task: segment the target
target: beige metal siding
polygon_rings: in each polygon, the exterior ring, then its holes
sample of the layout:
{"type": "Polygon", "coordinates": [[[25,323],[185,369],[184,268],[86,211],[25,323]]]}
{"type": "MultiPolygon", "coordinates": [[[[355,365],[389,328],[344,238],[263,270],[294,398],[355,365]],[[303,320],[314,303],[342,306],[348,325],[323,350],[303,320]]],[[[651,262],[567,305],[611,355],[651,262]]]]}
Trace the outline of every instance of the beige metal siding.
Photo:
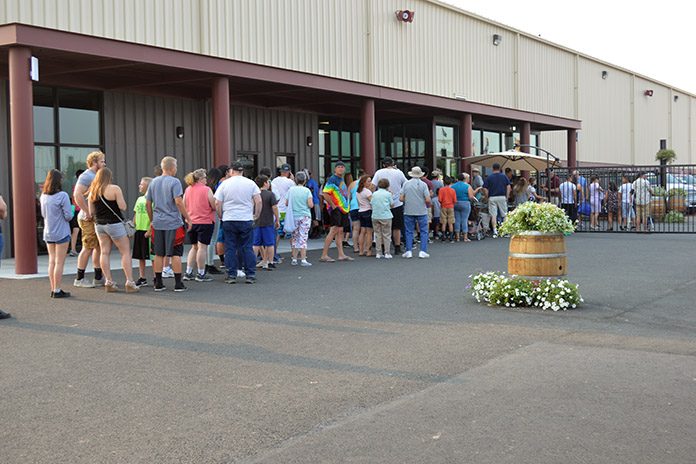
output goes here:
{"type": "MultiPolygon", "coordinates": [[[[9,107],[7,95],[7,81],[0,80],[0,193],[10,209],[10,218],[14,212],[10,203],[10,164],[9,160],[10,156],[9,147],[9,107]]],[[[4,242],[4,248],[1,257],[6,258],[10,257],[11,239],[11,231],[10,222],[9,218],[4,220],[0,220],[0,226],[2,226],[2,230],[4,242]]]]}
{"type": "Polygon", "coordinates": [[[551,131],[547,132],[543,132],[540,137],[541,141],[541,147],[549,151],[561,160],[566,161],[567,159],[567,131],[551,131]]]}
{"type": "Polygon", "coordinates": [[[276,164],[275,159],[275,154],[295,154],[296,168],[301,169],[308,167],[315,173],[319,170],[317,155],[313,152],[316,148],[316,143],[311,147],[306,146],[306,136],[312,136],[315,141],[318,133],[318,118],[317,114],[286,111],[281,111],[243,106],[232,106],[231,111],[231,126],[232,148],[234,157],[240,152],[249,153],[257,153],[258,169],[265,166],[275,168],[276,164]]]}
{"type": "Polygon", "coordinates": [[[689,98],[690,112],[690,154],[689,163],[696,163],[696,98],[689,98]]]}
{"type": "Polygon", "coordinates": [[[519,103],[520,109],[536,112],[566,117],[575,117],[574,93],[575,83],[575,55],[569,53],[541,42],[535,41],[525,37],[520,37],[519,46],[519,86],[520,90],[519,103]]]}
{"type": "Polygon", "coordinates": [[[602,163],[631,164],[631,95],[630,90],[631,76],[626,73],[609,69],[600,63],[580,58],[578,75],[579,83],[578,95],[579,109],[579,119],[583,120],[583,125],[578,146],[578,158],[585,163],[597,162],[602,163]],[[601,78],[603,70],[608,72],[606,79],[601,78]]]}
{"type": "Polygon", "coordinates": [[[670,105],[670,91],[666,88],[640,78],[636,76],[635,81],[634,97],[635,101],[634,105],[635,111],[635,165],[655,164],[655,154],[659,149],[659,139],[669,139],[669,131],[668,117],[670,105]],[[649,97],[644,95],[645,90],[653,90],[653,96],[649,97]]]}
{"type": "Polygon", "coordinates": [[[690,114],[689,101],[689,96],[678,92],[672,92],[670,97],[671,115],[671,137],[668,144],[677,153],[676,163],[688,163],[690,158],[689,153],[689,137],[690,123],[689,118],[690,114]],[[674,102],[674,96],[678,98],[674,102]]]}
{"type": "Polygon", "coordinates": [[[186,173],[201,167],[208,168],[210,163],[207,149],[204,123],[205,117],[205,105],[202,101],[144,96],[123,93],[105,92],[104,97],[105,150],[107,157],[107,163],[113,171],[117,182],[124,190],[129,207],[133,205],[138,195],[137,187],[141,176],[153,176],[153,167],[158,164],[163,156],[172,155],[178,159],[178,176],[181,180],[186,173]],[[184,128],[184,139],[176,139],[175,132],[178,125],[184,128]]]}

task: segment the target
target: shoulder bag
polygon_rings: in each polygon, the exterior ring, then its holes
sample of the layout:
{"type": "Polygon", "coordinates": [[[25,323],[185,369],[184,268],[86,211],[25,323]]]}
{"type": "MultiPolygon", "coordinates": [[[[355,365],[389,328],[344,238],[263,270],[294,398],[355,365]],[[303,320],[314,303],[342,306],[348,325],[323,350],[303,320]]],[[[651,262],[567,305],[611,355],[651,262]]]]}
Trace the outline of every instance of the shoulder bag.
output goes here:
{"type": "Polygon", "coordinates": [[[112,213],[124,226],[128,237],[132,237],[135,233],[135,226],[132,220],[126,220],[122,219],[119,215],[115,213],[100,194],[100,199],[102,202],[112,213]]]}

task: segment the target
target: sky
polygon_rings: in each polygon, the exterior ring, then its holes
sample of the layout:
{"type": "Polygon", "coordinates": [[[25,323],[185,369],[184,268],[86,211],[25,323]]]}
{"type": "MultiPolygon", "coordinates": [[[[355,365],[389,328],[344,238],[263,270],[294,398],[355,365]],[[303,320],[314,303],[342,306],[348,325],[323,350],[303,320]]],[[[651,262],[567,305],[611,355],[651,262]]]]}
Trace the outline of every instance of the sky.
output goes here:
{"type": "Polygon", "coordinates": [[[441,0],[463,9],[564,46],[585,54],[657,80],[679,89],[696,94],[696,54],[693,49],[695,42],[696,2],[685,0],[662,0],[658,2],[632,2],[621,0],[584,0],[580,2],[569,2],[561,0],[441,0]]]}

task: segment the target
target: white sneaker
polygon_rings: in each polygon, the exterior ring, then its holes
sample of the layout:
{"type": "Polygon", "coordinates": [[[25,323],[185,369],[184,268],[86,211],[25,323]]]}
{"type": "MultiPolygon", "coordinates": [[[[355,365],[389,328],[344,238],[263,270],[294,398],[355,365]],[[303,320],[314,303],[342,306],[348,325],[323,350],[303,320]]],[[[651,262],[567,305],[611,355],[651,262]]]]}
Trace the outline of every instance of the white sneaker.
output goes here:
{"type": "Polygon", "coordinates": [[[422,259],[425,259],[430,257],[430,255],[424,251],[420,251],[418,257],[422,259]]]}
{"type": "Polygon", "coordinates": [[[297,259],[295,259],[293,258],[291,262],[292,267],[293,266],[297,266],[298,264],[298,263],[297,259]]]}
{"type": "Polygon", "coordinates": [[[377,253],[375,257],[377,258],[375,259],[380,259],[384,257],[382,254],[378,253],[377,253]]]}
{"type": "Polygon", "coordinates": [[[246,275],[244,271],[242,270],[238,270],[237,272],[237,276],[238,278],[242,278],[246,277],[246,275]]]}
{"type": "Polygon", "coordinates": [[[172,269],[170,268],[166,269],[163,269],[162,274],[162,278],[174,278],[174,273],[172,269]]]}
{"type": "Polygon", "coordinates": [[[402,254],[402,258],[407,259],[413,258],[412,257],[412,251],[407,251],[402,254]]]}
{"type": "Polygon", "coordinates": [[[75,279],[73,283],[74,287],[85,288],[94,288],[95,286],[93,282],[88,280],[82,279],[75,279]]]}
{"type": "Polygon", "coordinates": [[[391,254],[387,253],[384,256],[385,259],[391,259],[394,257],[391,254]]]}
{"type": "Polygon", "coordinates": [[[309,267],[313,265],[305,259],[306,260],[301,260],[300,265],[304,267],[309,267]]]}

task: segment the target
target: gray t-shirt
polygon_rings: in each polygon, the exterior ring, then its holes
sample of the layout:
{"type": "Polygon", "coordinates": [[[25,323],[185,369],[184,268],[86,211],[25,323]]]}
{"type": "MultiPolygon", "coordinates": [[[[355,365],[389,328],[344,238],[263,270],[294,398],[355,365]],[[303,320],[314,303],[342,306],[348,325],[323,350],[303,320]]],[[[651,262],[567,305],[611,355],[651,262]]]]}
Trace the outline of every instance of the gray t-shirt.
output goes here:
{"type": "Polygon", "coordinates": [[[153,179],[148,188],[145,198],[153,203],[153,212],[152,225],[155,230],[172,230],[177,229],[183,225],[181,214],[176,205],[175,198],[183,196],[183,191],[181,183],[177,178],[171,176],[163,175],[153,179]]]}
{"type": "MultiPolygon", "coordinates": [[[[96,173],[90,169],[86,169],[78,178],[76,184],[83,186],[88,190],[90,187],[96,176],[96,173]]],[[[78,217],[82,220],[85,218],[87,211],[80,210],[78,217]]]]}
{"type": "Polygon", "coordinates": [[[429,198],[429,192],[427,184],[423,182],[418,178],[414,178],[409,180],[403,185],[402,192],[404,196],[404,215],[415,216],[420,216],[427,215],[426,199],[429,198]]]}

